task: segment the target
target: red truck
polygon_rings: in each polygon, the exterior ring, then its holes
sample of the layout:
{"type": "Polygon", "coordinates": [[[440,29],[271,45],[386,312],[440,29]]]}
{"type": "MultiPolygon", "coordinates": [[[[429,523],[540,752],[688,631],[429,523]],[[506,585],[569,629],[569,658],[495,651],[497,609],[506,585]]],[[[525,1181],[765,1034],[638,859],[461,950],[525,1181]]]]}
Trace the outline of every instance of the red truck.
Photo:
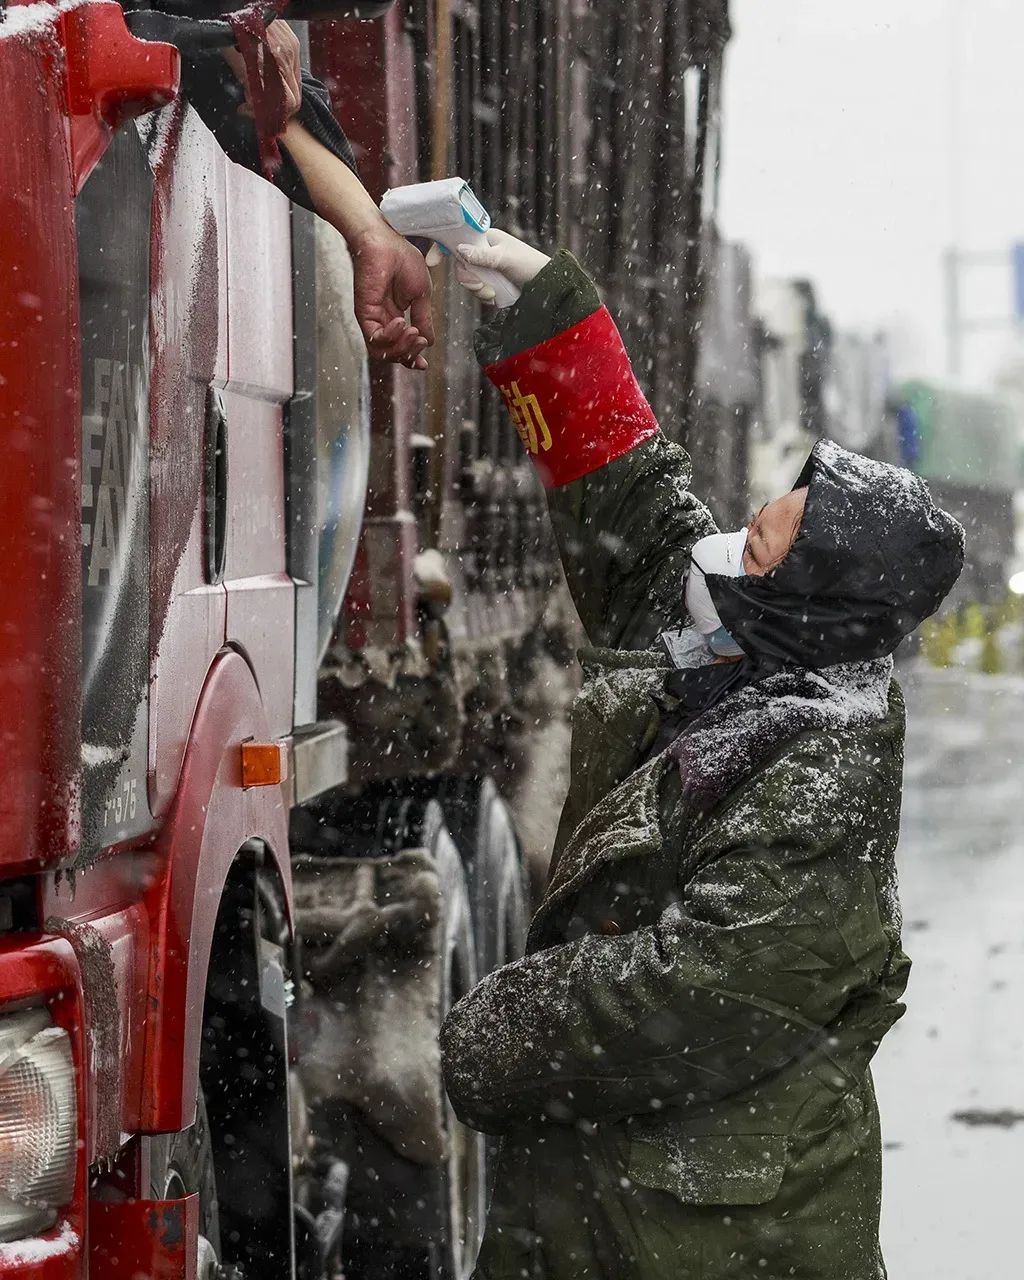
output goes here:
{"type": "MultiPolygon", "coordinates": [[[[559,799],[546,762],[562,740],[570,635],[540,495],[514,434],[469,357],[472,309],[440,290],[438,349],[426,380],[399,368],[369,375],[345,305],[350,271],[341,243],[259,177],[231,163],[179,91],[178,51],[132,37],[116,3],[0,6],[0,130],[6,162],[0,193],[0,424],[6,461],[0,481],[0,736],[7,765],[0,803],[0,1275],[36,1280],[76,1277],[462,1277],[470,1272],[483,1213],[488,1150],[449,1116],[437,1072],[436,1025],[457,993],[522,946],[526,908],[520,846],[539,859],[550,819],[520,805],[520,840],[502,792],[559,799]]],[[[471,177],[504,224],[549,244],[568,235],[603,274],[628,331],[652,295],[681,339],[682,362],[670,369],[657,349],[645,368],[657,402],[690,404],[696,367],[689,315],[700,302],[726,4],[663,4],[641,32],[617,5],[409,2],[376,20],[309,23],[311,69],[328,83],[371,190],[457,171],[471,177]],[[670,177],[679,222],[646,224],[601,181],[632,154],[670,177]],[[621,138],[621,109],[640,73],[661,83],[663,109],[621,138]],[[667,92],[677,70],[687,93],[667,92]]]]}

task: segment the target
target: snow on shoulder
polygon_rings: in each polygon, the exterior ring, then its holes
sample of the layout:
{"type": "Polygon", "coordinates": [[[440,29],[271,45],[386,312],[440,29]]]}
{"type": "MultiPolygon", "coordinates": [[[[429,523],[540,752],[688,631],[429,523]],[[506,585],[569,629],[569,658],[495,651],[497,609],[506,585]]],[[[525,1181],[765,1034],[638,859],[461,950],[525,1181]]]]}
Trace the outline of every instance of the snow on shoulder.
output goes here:
{"type": "Polygon", "coordinates": [[[841,664],[817,670],[801,669],[780,671],[727,697],[703,715],[668,750],[677,763],[685,786],[706,805],[717,802],[786,741],[805,731],[848,731],[885,718],[894,663],[890,656],[862,663],[841,664]]]}

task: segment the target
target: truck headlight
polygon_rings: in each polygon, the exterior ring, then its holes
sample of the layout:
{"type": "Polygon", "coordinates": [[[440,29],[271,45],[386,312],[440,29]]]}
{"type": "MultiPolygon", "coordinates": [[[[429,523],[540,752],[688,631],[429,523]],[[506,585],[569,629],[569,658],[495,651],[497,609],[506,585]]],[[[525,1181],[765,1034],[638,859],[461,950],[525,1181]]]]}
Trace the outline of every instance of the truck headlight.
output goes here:
{"type": "Polygon", "coordinates": [[[58,1209],[72,1201],[77,1160],[77,1114],[74,1066],[69,1033],[54,1025],[46,1010],[36,1009],[0,1016],[0,1241],[8,1241],[43,1231],[55,1223],[58,1209]]]}

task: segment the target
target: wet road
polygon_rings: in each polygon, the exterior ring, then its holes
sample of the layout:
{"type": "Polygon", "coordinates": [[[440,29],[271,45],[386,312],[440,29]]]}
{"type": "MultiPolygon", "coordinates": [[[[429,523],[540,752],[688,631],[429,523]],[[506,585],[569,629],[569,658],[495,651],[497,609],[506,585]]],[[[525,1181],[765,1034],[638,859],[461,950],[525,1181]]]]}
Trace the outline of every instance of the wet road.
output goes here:
{"type": "Polygon", "coordinates": [[[885,1146],[885,1193],[882,1234],[890,1280],[1007,1280],[1024,1274],[1024,915],[1024,679],[930,672],[904,679],[910,715],[902,841],[899,854],[905,945],[914,962],[904,1019],[892,1030],[875,1061],[885,1146]]]}

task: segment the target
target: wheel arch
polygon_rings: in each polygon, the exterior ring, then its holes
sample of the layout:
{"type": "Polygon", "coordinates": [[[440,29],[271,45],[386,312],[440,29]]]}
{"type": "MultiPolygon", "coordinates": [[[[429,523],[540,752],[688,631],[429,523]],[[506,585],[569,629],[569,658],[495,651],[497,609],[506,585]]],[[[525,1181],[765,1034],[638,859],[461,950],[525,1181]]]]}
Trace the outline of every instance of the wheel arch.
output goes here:
{"type": "Polygon", "coordinates": [[[256,682],[244,658],[231,650],[221,652],[211,666],[193,721],[176,794],[156,843],[162,872],[147,894],[151,930],[143,1078],[150,1083],[141,1104],[140,1129],[150,1132],[173,1132],[188,1127],[194,1118],[198,1087],[203,1014],[217,917],[232,868],[242,852],[262,848],[264,869],[278,884],[289,927],[292,923],[292,899],[285,800],[280,786],[242,789],[239,745],[248,739],[267,740],[267,727],[256,682]]]}

